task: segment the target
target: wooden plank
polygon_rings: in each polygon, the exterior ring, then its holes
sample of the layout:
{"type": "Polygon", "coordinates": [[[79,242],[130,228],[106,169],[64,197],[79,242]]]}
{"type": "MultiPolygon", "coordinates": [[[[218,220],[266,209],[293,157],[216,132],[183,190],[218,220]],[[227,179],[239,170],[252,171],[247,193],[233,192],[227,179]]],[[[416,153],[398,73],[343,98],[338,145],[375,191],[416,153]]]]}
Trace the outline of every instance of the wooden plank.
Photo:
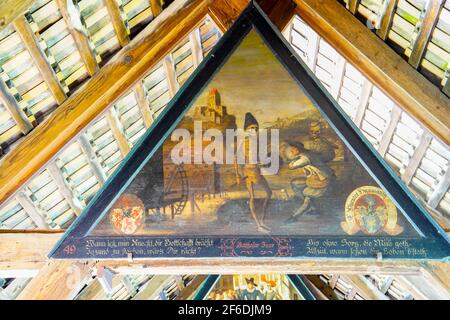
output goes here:
{"type": "Polygon", "coordinates": [[[2,30],[19,16],[28,10],[35,1],[36,0],[2,0],[0,3],[0,31],[2,30]]]}
{"type": "Polygon", "coordinates": [[[432,135],[425,131],[421,136],[420,141],[413,154],[405,170],[401,176],[402,181],[408,186],[421,162],[433,138],[432,135]]]}
{"type": "Polygon", "coordinates": [[[91,269],[94,264],[93,262],[87,263],[59,260],[53,260],[46,263],[35,278],[33,278],[19,295],[18,294],[17,300],[72,300],[83,286],[91,277],[91,269]]]}
{"type": "MultiPolygon", "coordinates": [[[[81,30],[76,29],[72,22],[72,20],[67,7],[67,0],[54,0],[58,7],[66,25],[67,25],[68,29],[75,41],[78,50],[89,75],[94,75],[99,68],[97,62],[95,54],[92,49],[87,36],[85,33],[85,30],[79,31],[81,30]]],[[[78,17],[71,17],[74,19],[79,19],[79,15],[78,17]]]]}
{"type": "Polygon", "coordinates": [[[82,208],[79,202],[74,195],[72,190],[68,186],[59,168],[54,161],[48,163],[46,167],[50,175],[57,186],[59,190],[63,195],[66,200],[74,211],[77,216],[82,212],[82,208]]]}
{"type": "Polygon", "coordinates": [[[297,11],[301,17],[340,53],[378,87],[389,96],[409,114],[423,124],[434,134],[446,144],[450,144],[450,100],[435,86],[414,69],[379,38],[362,24],[350,13],[336,1],[314,0],[294,0],[297,4],[297,11]]]}
{"type": "Polygon", "coordinates": [[[208,12],[210,16],[216,24],[221,31],[224,32],[231,27],[231,26],[248,4],[249,0],[233,0],[229,1],[213,1],[208,7],[208,12]]]}
{"type": "Polygon", "coordinates": [[[5,200],[73,138],[118,98],[129,90],[149,70],[165,56],[181,38],[189,33],[207,13],[207,2],[203,0],[181,0],[174,3],[165,10],[135,38],[115,56],[91,79],[86,82],[83,87],[68,98],[48,119],[25,138],[10,152],[0,160],[0,204],[5,200]]]}
{"type": "Polygon", "coordinates": [[[126,156],[130,150],[131,149],[125,136],[122,129],[122,126],[119,121],[116,114],[114,107],[111,107],[106,114],[106,119],[114,137],[118,145],[120,151],[123,156],[126,156]]]}
{"type": "Polygon", "coordinates": [[[142,82],[138,82],[134,87],[133,89],[138,105],[140,111],[142,115],[145,126],[148,128],[150,127],[154,120],[151,112],[149,107],[149,103],[145,96],[144,88],[143,87],[142,82]]]}
{"type": "Polygon", "coordinates": [[[395,11],[398,1],[399,0],[389,0],[391,1],[387,1],[387,6],[380,23],[380,25],[376,32],[379,37],[383,40],[386,40],[388,34],[390,30],[395,11]]]}
{"type": "Polygon", "coordinates": [[[128,44],[130,40],[127,28],[121,16],[120,9],[116,0],[103,0],[106,7],[112,24],[119,42],[122,47],[128,44]]]}
{"type": "Polygon", "coordinates": [[[425,16],[420,23],[420,29],[416,39],[415,39],[411,54],[408,61],[413,67],[417,69],[419,67],[425,52],[427,46],[430,39],[435,26],[438,20],[438,18],[445,1],[441,0],[434,0],[432,1],[428,1],[427,4],[425,16]]]}
{"type": "Polygon", "coordinates": [[[10,94],[6,85],[2,79],[0,79],[0,100],[11,116],[23,134],[29,133],[33,128],[33,126],[22,109],[17,102],[14,97],[10,94]]]}
{"type": "Polygon", "coordinates": [[[428,285],[432,286],[435,290],[438,290],[440,295],[444,297],[448,300],[450,299],[450,263],[446,262],[421,262],[423,268],[421,271],[423,276],[428,283],[428,285]]]}
{"type": "Polygon", "coordinates": [[[25,271],[35,271],[41,268],[47,260],[47,255],[61,237],[63,231],[36,231],[34,230],[29,232],[21,231],[14,232],[10,231],[0,231],[0,277],[4,277],[7,273],[9,278],[13,275],[19,275],[25,271]]]}
{"type": "Polygon", "coordinates": [[[30,26],[26,20],[24,16],[19,16],[13,23],[14,28],[19,35],[32,58],[35,64],[47,85],[57,103],[61,104],[67,97],[54,71],[41,48],[40,47],[34,34],[30,26]]]}
{"type": "Polygon", "coordinates": [[[17,193],[16,198],[18,202],[23,208],[28,215],[33,221],[36,225],[38,229],[50,229],[48,224],[45,220],[32,201],[24,192],[21,191],[17,193]]]}
{"type": "Polygon", "coordinates": [[[278,261],[275,265],[272,260],[260,259],[223,259],[214,258],[206,260],[200,259],[194,259],[172,260],[169,265],[166,259],[136,260],[132,262],[124,261],[100,261],[98,265],[110,268],[115,272],[123,274],[163,274],[167,275],[188,274],[230,274],[237,273],[254,274],[267,273],[300,274],[366,274],[373,273],[390,275],[401,274],[420,274],[422,267],[418,262],[399,260],[383,261],[379,262],[374,259],[368,261],[344,259],[346,260],[328,260],[312,261],[314,260],[278,261]]]}

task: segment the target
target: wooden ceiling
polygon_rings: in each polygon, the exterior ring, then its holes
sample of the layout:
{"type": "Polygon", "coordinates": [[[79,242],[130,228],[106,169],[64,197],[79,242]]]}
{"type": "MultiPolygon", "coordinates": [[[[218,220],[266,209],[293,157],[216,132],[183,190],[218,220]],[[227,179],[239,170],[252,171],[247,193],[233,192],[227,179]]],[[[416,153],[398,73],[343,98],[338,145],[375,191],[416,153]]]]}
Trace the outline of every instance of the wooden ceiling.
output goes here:
{"type": "MultiPolygon", "coordinates": [[[[69,2],[58,0],[20,1],[20,6],[10,4],[16,1],[4,1],[0,5],[4,17],[0,17],[0,144],[5,155],[0,161],[0,228],[8,232],[1,234],[0,252],[5,252],[9,244],[16,243],[9,257],[0,257],[0,270],[37,270],[44,266],[39,275],[54,272],[54,264],[46,265],[46,253],[60,235],[49,230],[63,230],[74,220],[187,78],[248,3],[244,0],[223,1],[179,0],[163,5],[158,1],[136,0],[86,0],[69,2]],[[46,230],[37,234],[9,233],[12,229],[46,230]]],[[[427,63],[432,63],[433,43],[442,37],[436,28],[446,31],[444,10],[448,10],[448,4],[439,1],[439,8],[431,7],[420,14],[416,23],[424,28],[415,30],[407,47],[396,35],[400,32],[396,16],[404,17],[404,1],[349,1],[347,10],[337,1],[261,1],[274,22],[320,80],[380,153],[431,212],[445,230],[449,230],[450,201],[449,100],[441,91],[448,92],[448,72],[436,73],[441,82],[428,75],[427,63]],[[367,21],[374,23],[379,28],[367,30],[367,21]],[[428,81],[410,65],[427,75],[428,81]],[[325,74],[323,62],[331,66],[325,74]],[[396,52],[383,44],[384,39],[396,52]],[[350,15],[354,13],[363,24],[350,15]]],[[[402,267],[394,264],[386,267],[386,272],[398,270],[402,267]]],[[[355,262],[345,267],[356,272],[365,272],[354,268],[355,262]]],[[[404,270],[416,269],[420,274],[422,267],[410,266],[404,270]]],[[[419,1],[409,1],[416,8],[421,8],[419,1]]],[[[341,269],[331,263],[330,270],[341,269]]],[[[31,282],[38,287],[43,283],[31,282]]]]}

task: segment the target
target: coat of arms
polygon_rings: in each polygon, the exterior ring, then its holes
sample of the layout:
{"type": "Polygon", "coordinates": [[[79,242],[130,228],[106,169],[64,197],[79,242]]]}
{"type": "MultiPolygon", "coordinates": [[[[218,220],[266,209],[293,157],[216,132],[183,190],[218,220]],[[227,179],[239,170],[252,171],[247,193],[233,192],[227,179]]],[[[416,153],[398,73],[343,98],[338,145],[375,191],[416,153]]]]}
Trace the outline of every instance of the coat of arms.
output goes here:
{"type": "Polygon", "coordinates": [[[141,200],[136,196],[129,194],[124,194],[117,202],[115,206],[110,213],[110,221],[115,231],[120,234],[132,234],[136,232],[142,224],[144,213],[144,206],[141,200]]]}
{"type": "Polygon", "coordinates": [[[360,231],[369,235],[376,235],[384,232],[390,235],[399,235],[404,229],[397,224],[397,209],[395,205],[381,188],[370,186],[364,186],[356,189],[348,196],[345,205],[345,217],[346,221],[341,222],[341,226],[347,234],[352,235],[360,231]]]}

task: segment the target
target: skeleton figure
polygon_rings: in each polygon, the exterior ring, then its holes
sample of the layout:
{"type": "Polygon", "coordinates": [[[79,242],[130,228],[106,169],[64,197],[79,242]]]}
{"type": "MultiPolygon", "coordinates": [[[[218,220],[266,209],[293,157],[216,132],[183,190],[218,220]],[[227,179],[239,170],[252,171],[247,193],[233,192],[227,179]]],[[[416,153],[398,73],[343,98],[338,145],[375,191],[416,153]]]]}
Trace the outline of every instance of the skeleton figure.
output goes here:
{"type": "MultiPolygon", "coordinates": [[[[267,233],[272,229],[265,225],[264,221],[266,214],[268,203],[272,195],[272,191],[270,188],[268,183],[261,172],[261,165],[258,163],[250,163],[246,160],[241,169],[235,156],[235,165],[237,184],[239,185],[244,181],[249,195],[249,205],[251,214],[257,226],[257,231],[267,233]],[[262,188],[266,195],[263,203],[260,218],[257,213],[255,203],[255,187],[258,186],[262,188]]],[[[257,121],[251,113],[245,113],[244,130],[249,136],[258,134],[259,125],[257,121]]],[[[250,159],[257,159],[257,154],[252,156],[251,152],[254,152],[250,146],[250,139],[246,138],[244,142],[239,148],[244,148],[244,155],[250,159]]]]}

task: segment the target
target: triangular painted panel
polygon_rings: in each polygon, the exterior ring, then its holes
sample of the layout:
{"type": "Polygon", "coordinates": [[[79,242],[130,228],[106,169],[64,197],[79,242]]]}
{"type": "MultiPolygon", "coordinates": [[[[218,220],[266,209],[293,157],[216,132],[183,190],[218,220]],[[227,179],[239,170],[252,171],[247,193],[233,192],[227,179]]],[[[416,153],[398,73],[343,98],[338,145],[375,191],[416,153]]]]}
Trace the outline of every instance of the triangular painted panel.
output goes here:
{"type": "Polygon", "coordinates": [[[194,293],[192,300],[317,300],[311,292],[303,280],[299,275],[267,274],[241,274],[237,275],[209,275],[194,293]]]}
{"type": "Polygon", "coordinates": [[[52,258],[104,259],[191,258],[258,258],[358,258],[447,259],[450,252],[448,238],[358,130],[289,46],[257,5],[252,2],[174,98],[164,112],[133,149],[116,172],[68,231],[51,254],[52,258]]]}

